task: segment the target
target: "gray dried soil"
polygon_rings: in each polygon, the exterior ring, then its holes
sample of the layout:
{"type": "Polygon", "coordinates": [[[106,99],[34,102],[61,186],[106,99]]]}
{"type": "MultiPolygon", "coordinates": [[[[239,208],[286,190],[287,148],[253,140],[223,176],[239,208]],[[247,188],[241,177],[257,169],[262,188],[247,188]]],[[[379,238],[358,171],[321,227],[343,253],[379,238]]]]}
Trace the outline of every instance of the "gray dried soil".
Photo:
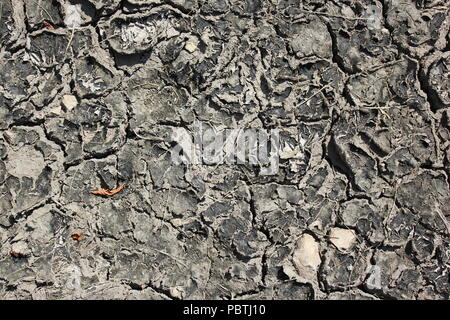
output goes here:
{"type": "Polygon", "coordinates": [[[450,258],[450,196],[449,191],[450,147],[450,8],[447,0],[352,0],[332,1],[310,0],[0,0],[0,299],[449,299],[450,258]],[[171,145],[165,139],[175,127],[193,131],[195,120],[214,127],[280,129],[282,154],[278,175],[262,176],[259,167],[248,165],[175,165],[170,158],[171,145]],[[89,190],[112,189],[124,183],[126,189],[110,198],[91,195],[89,190]],[[81,242],[71,238],[73,232],[83,235],[81,242]]]}

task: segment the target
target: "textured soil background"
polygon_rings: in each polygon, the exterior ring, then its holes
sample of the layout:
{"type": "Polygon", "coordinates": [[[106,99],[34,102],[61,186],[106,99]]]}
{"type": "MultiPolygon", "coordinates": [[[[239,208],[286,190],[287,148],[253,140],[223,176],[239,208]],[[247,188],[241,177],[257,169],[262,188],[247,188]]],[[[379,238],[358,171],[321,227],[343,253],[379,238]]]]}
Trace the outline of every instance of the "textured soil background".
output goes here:
{"type": "Polygon", "coordinates": [[[449,299],[450,235],[449,169],[450,165],[450,80],[449,3],[445,0],[324,1],[272,0],[83,0],[0,0],[0,299],[449,299]],[[175,165],[169,156],[172,145],[166,138],[175,127],[192,131],[197,120],[216,128],[280,129],[280,172],[273,176],[260,175],[260,167],[249,165],[175,165]],[[114,189],[123,183],[126,189],[110,198],[92,195],[89,190],[114,189]]]}

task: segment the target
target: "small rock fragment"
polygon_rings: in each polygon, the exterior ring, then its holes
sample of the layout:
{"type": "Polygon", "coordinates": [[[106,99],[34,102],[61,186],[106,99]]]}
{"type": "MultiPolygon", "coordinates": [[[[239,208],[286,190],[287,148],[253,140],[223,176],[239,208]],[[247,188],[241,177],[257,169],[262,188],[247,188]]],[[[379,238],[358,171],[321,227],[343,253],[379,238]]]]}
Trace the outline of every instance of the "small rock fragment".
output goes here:
{"type": "Polygon", "coordinates": [[[194,43],[190,42],[187,42],[185,46],[185,48],[188,52],[193,53],[195,50],[196,52],[197,47],[194,43]]]}
{"type": "Polygon", "coordinates": [[[332,228],[329,235],[331,243],[337,247],[340,251],[346,251],[352,247],[355,242],[356,238],[355,232],[352,230],[348,229],[336,228],[332,228]]]}
{"type": "Polygon", "coordinates": [[[179,227],[183,225],[183,221],[181,219],[177,218],[173,219],[172,218],[171,222],[174,227],[179,227]]]}
{"type": "Polygon", "coordinates": [[[62,104],[68,112],[69,111],[70,111],[77,106],[78,102],[75,96],[71,95],[64,95],[62,99],[62,104]]]}
{"type": "Polygon", "coordinates": [[[311,279],[315,278],[316,274],[321,262],[319,251],[319,245],[311,235],[307,234],[303,234],[297,241],[297,247],[294,252],[293,259],[294,264],[298,271],[301,276],[306,278],[311,279]]]}

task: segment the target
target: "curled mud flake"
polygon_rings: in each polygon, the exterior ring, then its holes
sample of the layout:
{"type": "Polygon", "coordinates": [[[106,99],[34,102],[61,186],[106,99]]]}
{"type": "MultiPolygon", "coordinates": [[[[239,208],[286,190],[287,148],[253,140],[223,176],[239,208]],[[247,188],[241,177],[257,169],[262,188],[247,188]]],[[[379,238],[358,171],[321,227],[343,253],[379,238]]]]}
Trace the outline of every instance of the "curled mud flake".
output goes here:
{"type": "Polygon", "coordinates": [[[118,188],[110,190],[104,189],[96,191],[90,191],[91,194],[105,196],[112,196],[122,191],[125,187],[125,185],[123,184],[118,187],[118,188]]]}

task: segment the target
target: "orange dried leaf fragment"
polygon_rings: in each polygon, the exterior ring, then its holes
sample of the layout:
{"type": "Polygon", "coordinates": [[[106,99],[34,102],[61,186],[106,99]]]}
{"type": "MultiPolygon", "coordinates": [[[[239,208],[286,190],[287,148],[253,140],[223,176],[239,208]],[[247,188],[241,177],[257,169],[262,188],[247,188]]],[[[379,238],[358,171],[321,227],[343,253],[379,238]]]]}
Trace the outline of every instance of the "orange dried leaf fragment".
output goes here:
{"type": "Polygon", "coordinates": [[[123,184],[118,187],[118,188],[110,190],[104,189],[96,191],[90,191],[91,194],[97,195],[108,196],[112,196],[118,193],[124,189],[125,187],[125,185],[123,184]]]}
{"type": "Polygon", "coordinates": [[[71,236],[72,239],[78,241],[80,241],[84,239],[84,238],[81,234],[77,233],[72,233],[71,236]]]}
{"type": "Polygon", "coordinates": [[[49,22],[45,21],[44,20],[43,25],[49,30],[55,30],[55,29],[49,22]]]}
{"type": "Polygon", "coordinates": [[[11,248],[10,247],[10,252],[11,256],[12,256],[16,258],[21,258],[23,255],[20,253],[15,251],[11,248]]]}

